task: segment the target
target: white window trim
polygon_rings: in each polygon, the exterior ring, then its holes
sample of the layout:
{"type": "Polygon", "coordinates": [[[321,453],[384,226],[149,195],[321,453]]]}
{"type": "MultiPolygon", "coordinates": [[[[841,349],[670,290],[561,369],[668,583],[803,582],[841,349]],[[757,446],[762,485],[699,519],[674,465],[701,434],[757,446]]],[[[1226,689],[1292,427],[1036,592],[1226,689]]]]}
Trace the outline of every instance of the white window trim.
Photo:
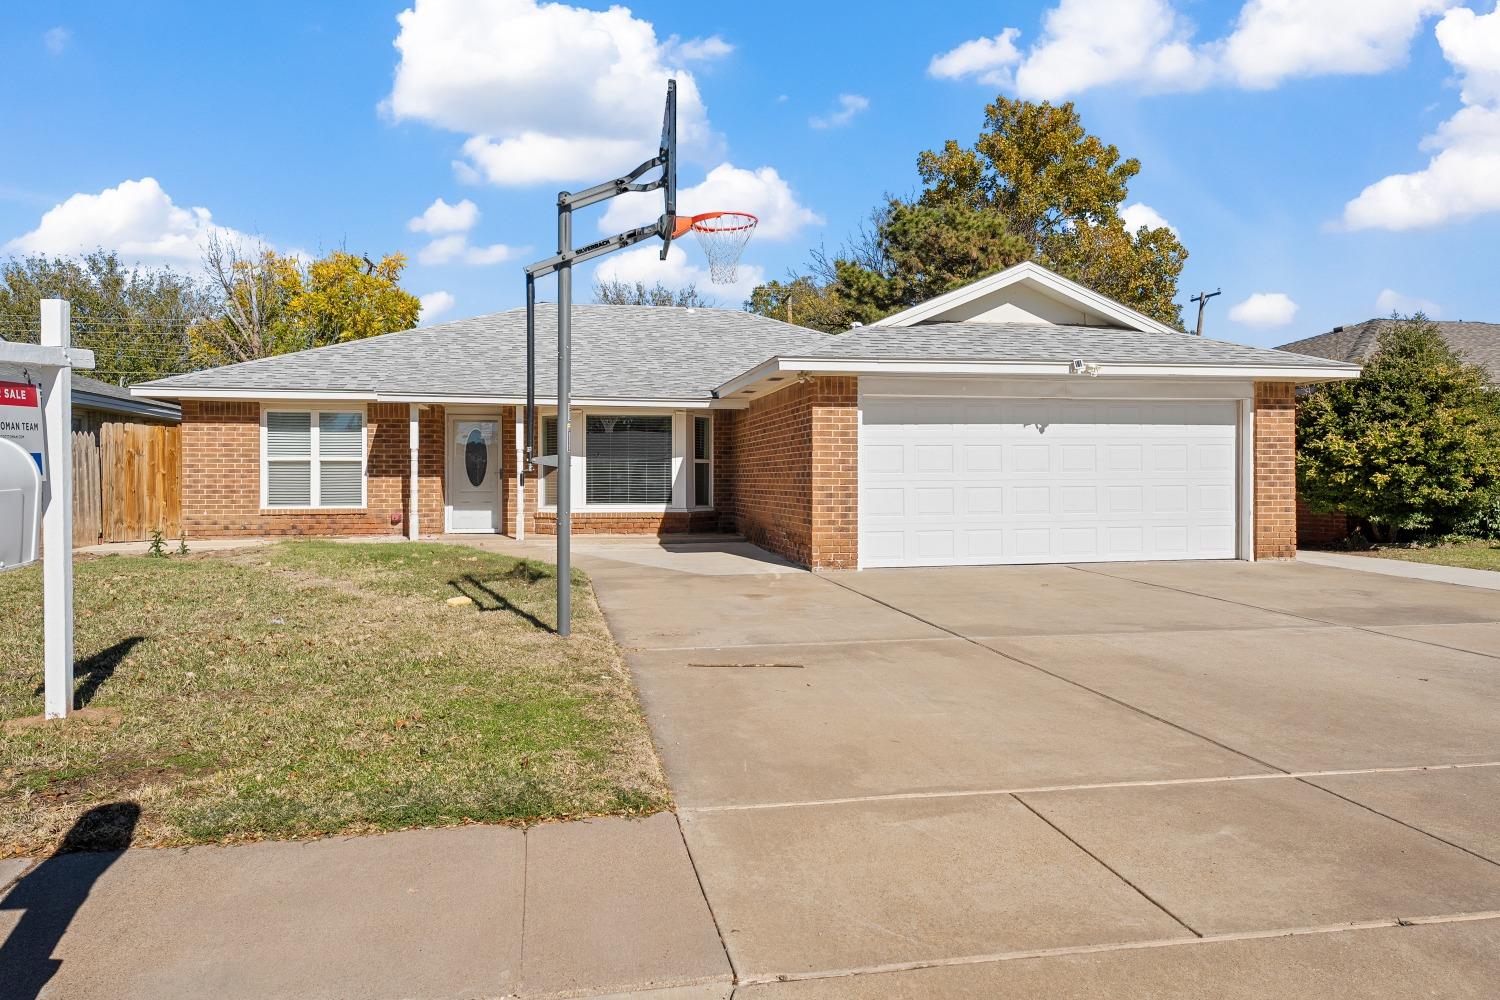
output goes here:
{"type": "Polygon", "coordinates": [[[713,510],[714,476],[715,426],[712,413],[695,413],[689,412],[688,417],[689,429],[687,434],[688,488],[693,495],[693,510],[713,510]],[[696,456],[696,422],[700,419],[708,421],[708,427],[706,457],[701,459],[696,456]],[[706,504],[697,494],[694,486],[696,482],[696,468],[699,464],[707,467],[708,500],[706,504]]]}
{"type": "MultiPolygon", "coordinates": [[[[576,513],[681,513],[706,512],[715,510],[711,495],[709,504],[686,505],[685,500],[691,490],[690,467],[694,461],[692,453],[692,419],[701,416],[710,419],[709,474],[712,494],[714,425],[712,412],[703,410],[673,410],[646,408],[599,409],[590,407],[572,410],[571,435],[572,511],[576,513]],[[586,500],[587,450],[587,421],[590,416],[618,416],[622,415],[667,416],[672,417],[673,503],[612,504],[590,503],[586,500]]],[[[556,418],[558,414],[554,407],[539,409],[539,421],[556,418]]],[[[556,502],[539,502],[538,513],[556,514],[556,502]]],[[[546,477],[538,477],[539,494],[546,492],[546,477]]],[[[538,446],[545,438],[543,429],[538,427],[538,446]]]]}
{"type": "Polygon", "coordinates": [[[260,452],[259,456],[260,506],[262,510],[280,513],[306,511],[362,511],[368,509],[368,464],[369,432],[368,409],[366,405],[296,406],[271,405],[262,403],[260,415],[260,452]],[[357,460],[361,469],[360,482],[360,502],[356,505],[323,505],[320,501],[320,467],[324,461],[336,464],[352,464],[356,461],[353,457],[322,458],[319,454],[319,414],[324,413],[358,413],[361,418],[360,453],[357,460]],[[310,455],[308,459],[284,457],[274,458],[268,455],[268,415],[272,412],[308,413],[310,422],[310,455]],[[269,486],[268,465],[273,462],[296,462],[309,461],[311,468],[311,505],[272,505],[269,500],[269,486]]]}

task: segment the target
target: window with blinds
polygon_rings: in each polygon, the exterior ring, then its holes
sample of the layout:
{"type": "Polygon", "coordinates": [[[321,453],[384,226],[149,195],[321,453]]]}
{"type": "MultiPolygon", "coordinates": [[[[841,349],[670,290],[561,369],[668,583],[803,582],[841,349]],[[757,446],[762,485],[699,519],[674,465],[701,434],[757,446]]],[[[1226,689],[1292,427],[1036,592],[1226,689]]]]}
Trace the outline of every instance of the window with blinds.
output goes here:
{"type": "MultiPolygon", "coordinates": [[[[558,434],[557,417],[544,417],[541,422],[542,430],[541,455],[546,456],[556,456],[558,449],[558,434]]],[[[556,485],[557,473],[554,467],[543,467],[542,480],[542,503],[554,506],[557,502],[556,485]]]]}
{"type": "Polygon", "coordinates": [[[712,474],[711,470],[712,438],[712,430],[711,417],[693,417],[693,452],[692,456],[693,486],[693,496],[690,502],[693,506],[707,507],[712,505],[712,474]]]}
{"type": "Polygon", "coordinates": [[[629,416],[589,415],[586,420],[586,501],[591,504],[670,504],[672,497],[672,418],[668,415],[629,416]]]}
{"type": "Polygon", "coordinates": [[[365,452],[364,415],[362,411],[314,410],[266,411],[264,423],[262,474],[266,507],[316,508],[321,507],[362,507],[365,503],[365,452]]]}

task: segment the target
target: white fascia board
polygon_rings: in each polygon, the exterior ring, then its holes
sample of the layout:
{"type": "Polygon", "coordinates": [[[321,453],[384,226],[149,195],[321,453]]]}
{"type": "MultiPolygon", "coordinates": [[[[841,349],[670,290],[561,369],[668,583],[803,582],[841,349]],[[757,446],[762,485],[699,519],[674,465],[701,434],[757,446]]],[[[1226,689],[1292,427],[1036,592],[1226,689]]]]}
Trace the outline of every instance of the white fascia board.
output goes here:
{"type": "Polygon", "coordinates": [[[1103,314],[1135,330],[1181,336],[1185,334],[1094,291],[1030,261],[1025,261],[1007,269],[877,321],[869,325],[902,327],[914,325],[954,308],[1028,278],[1035,281],[1064,298],[1074,301],[1087,310],[1103,314]]]}
{"type": "Polygon", "coordinates": [[[359,401],[374,401],[378,397],[372,392],[344,392],[324,390],[227,389],[221,388],[156,388],[144,384],[130,387],[131,394],[138,397],[156,399],[183,399],[274,400],[359,401]]]}
{"type": "Polygon", "coordinates": [[[1073,375],[1069,362],[1009,362],[917,359],[846,360],[818,358],[775,358],[721,386],[719,391],[722,396],[737,392],[756,384],[773,372],[798,372],[831,374],[934,375],[1027,375],[1080,378],[1098,378],[1233,379],[1304,382],[1337,381],[1359,377],[1359,369],[1329,368],[1314,366],[1118,364],[1099,363],[1094,375],[1073,375]]]}
{"type": "MultiPolygon", "coordinates": [[[[503,396],[408,394],[314,390],[233,389],[221,388],[154,389],[148,386],[135,386],[130,389],[133,396],[154,399],[172,398],[179,399],[282,400],[386,402],[484,406],[521,405],[525,403],[525,396],[503,396]]],[[[703,398],[601,398],[575,397],[572,402],[575,407],[608,408],[694,409],[739,408],[741,403],[703,398]]],[[[538,396],[535,401],[539,405],[555,405],[555,397],[538,396]]]]}

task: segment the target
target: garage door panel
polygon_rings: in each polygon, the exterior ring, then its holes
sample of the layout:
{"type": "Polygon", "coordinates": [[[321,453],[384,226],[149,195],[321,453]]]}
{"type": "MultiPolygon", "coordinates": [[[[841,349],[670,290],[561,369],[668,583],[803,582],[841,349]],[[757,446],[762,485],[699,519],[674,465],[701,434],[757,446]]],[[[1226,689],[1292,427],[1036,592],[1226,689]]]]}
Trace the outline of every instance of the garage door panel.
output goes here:
{"type": "Polygon", "coordinates": [[[865,566],[1199,558],[1232,558],[1236,555],[1235,403],[1102,403],[1061,400],[875,400],[865,402],[861,435],[861,560],[865,566]]]}

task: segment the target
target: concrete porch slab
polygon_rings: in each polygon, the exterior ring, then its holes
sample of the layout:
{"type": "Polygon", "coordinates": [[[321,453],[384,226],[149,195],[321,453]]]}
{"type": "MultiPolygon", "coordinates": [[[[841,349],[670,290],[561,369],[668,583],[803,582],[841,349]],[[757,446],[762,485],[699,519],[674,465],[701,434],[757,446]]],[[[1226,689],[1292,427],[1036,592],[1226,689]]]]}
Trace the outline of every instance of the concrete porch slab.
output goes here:
{"type": "Polygon", "coordinates": [[[648,567],[616,572],[591,565],[590,572],[596,574],[596,593],[615,637],[626,648],[677,648],[774,643],[929,638],[944,636],[942,632],[805,572],[722,576],[669,573],[648,567]]]}
{"type": "Polygon", "coordinates": [[[1264,772],[1261,765],[958,638],[938,640],[636,652],[627,656],[679,803],[686,807],[795,801],[910,792],[996,789],[1108,781],[1215,776],[1264,772]]]}
{"type": "Polygon", "coordinates": [[[824,806],[686,814],[683,826],[738,974],[743,978],[990,953],[1026,948],[1184,937],[1188,932],[1010,797],[982,797],[864,802],[824,806]]]}
{"type": "Polygon", "coordinates": [[[1192,594],[1167,594],[1158,588],[1084,572],[1064,565],[919,568],[832,573],[828,576],[847,587],[970,638],[1029,635],[1127,633],[1168,630],[1266,628],[1304,626],[1309,623],[1272,612],[1239,607],[1192,594]]]}
{"type": "Polygon", "coordinates": [[[1484,856],[1500,865],[1500,766],[1385,773],[1319,776],[1308,781],[1484,856]]]}
{"type": "Polygon", "coordinates": [[[0,964],[6,971],[8,996],[43,996],[84,1000],[134,999],[298,1000],[331,996],[402,999],[500,995],[515,989],[520,958],[523,869],[523,833],[498,826],[450,830],[422,830],[367,838],[102,854],[70,854],[44,860],[0,901],[0,964]]]}
{"type": "Polygon", "coordinates": [[[1278,767],[1293,770],[1408,766],[1500,760],[1500,671],[1492,658],[1350,629],[1318,628],[1259,631],[1215,631],[1135,636],[986,639],[989,646],[1079,682],[1278,767]]]}
{"type": "Polygon", "coordinates": [[[1426,997],[1448,1000],[1491,1000],[1500,977],[1500,919],[1471,922],[1357,930],[1348,932],[1220,942],[1018,960],[740,988],[735,1000],[915,1000],[922,997],[955,1000],[1261,1000],[1371,1000],[1375,998],[1426,997]]]}
{"type": "Polygon", "coordinates": [[[1442,583],[1380,575],[1301,562],[1202,562],[1094,564],[1086,567],[1085,572],[1156,585],[1254,607],[1300,615],[1335,624],[1380,626],[1500,621],[1500,596],[1491,591],[1442,583]]]}
{"type": "Polygon", "coordinates": [[[1298,780],[1266,780],[1203,784],[1084,790],[1027,794],[1020,797],[1070,837],[1197,932],[1213,934],[1500,910],[1500,868],[1298,780]]]}
{"type": "Polygon", "coordinates": [[[521,993],[526,996],[578,995],[582,991],[624,991],[730,982],[732,974],[673,814],[661,813],[643,820],[609,819],[542,825],[528,830],[525,935],[522,951],[521,993]]]}

